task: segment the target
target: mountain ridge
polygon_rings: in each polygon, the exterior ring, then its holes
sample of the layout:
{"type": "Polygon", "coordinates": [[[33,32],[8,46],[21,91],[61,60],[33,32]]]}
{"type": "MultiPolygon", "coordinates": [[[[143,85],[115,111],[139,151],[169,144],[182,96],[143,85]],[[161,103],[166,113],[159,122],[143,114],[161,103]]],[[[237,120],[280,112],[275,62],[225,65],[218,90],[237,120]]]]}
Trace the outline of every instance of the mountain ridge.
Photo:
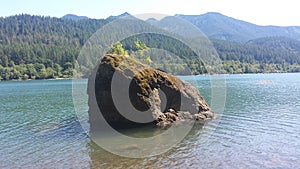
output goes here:
{"type": "Polygon", "coordinates": [[[252,23],[246,21],[240,20],[224,15],[220,13],[212,12],[207,13],[199,15],[174,15],[177,17],[181,18],[190,22],[196,26],[202,31],[210,38],[225,40],[229,41],[246,42],[253,39],[265,37],[278,36],[283,36],[292,38],[300,40],[300,26],[263,26],[252,23]]]}
{"type": "MultiPolygon", "coordinates": [[[[177,14],[173,16],[186,20],[191,23],[197,27],[209,38],[230,41],[240,42],[244,43],[250,40],[266,37],[287,37],[295,39],[300,40],[300,26],[280,26],[272,25],[264,26],[242,20],[232,17],[221,14],[223,13],[213,12],[208,12],[208,13],[196,15],[191,15],[177,14]]],[[[76,20],[91,19],[85,16],[80,16],[73,14],[66,14],[61,18],[66,19],[76,20]]],[[[121,14],[116,16],[110,16],[105,19],[108,20],[112,20],[120,18],[127,16],[131,16],[131,14],[127,12],[121,14]]]]}
{"type": "Polygon", "coordinates": [[[65,19],[78,20],[87,19],[91,19],[89,17],[85,16],[80,16],[73,14],[67,14],[62,17],[60,18],[65,19]]]}

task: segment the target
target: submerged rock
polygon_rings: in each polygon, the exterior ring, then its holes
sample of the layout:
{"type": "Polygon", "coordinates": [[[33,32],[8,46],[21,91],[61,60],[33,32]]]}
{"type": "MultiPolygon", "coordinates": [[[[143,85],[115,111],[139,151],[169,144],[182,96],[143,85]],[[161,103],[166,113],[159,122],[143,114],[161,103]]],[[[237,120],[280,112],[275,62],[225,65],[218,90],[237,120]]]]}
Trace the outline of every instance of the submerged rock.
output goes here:
{"type": "Polygon", "coordinates": [[[171,125],[176,122],[188,120],[196,120],[201,122],[213,119],[214,115],[210,108],[197,89],[190,84],[181,80],[176,77],[161,71],[152,68],[137,61],[132,58],[126,56],[109,54],[104,56],[95,72],[89,79],[88,85],[89,103],[89,117],[91,129],[97,130],[97,126],[101,126],[99,120],[99,112],[104,117],[106,122],[110,124],[114,128],[127,128],[142,125],[155,125],[163,127],[171,125]]]}

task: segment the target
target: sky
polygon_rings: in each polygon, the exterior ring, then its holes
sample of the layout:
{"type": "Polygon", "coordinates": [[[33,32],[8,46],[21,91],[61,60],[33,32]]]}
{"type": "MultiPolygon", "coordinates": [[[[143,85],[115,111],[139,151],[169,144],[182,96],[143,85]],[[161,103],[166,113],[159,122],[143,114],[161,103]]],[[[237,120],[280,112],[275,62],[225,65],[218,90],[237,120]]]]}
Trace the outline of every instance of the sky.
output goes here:
{"type": "Polygon", "coordinates": [[[112,15],[115,16],[127,12],[131,14],[156,13],[171,15],[177,14],[196,15],[203,14],[209,12],[218,12],[231,17],[260,25],[294,26],[300,26],[300,12],[297,0],[6,0],[2,2],[0,8],[0,16],[4,17],[19,14],[25,14],[61,17],[66,14],[75,14],[81,16],[87,16],[91,18],[106,18],[112,15]]]}

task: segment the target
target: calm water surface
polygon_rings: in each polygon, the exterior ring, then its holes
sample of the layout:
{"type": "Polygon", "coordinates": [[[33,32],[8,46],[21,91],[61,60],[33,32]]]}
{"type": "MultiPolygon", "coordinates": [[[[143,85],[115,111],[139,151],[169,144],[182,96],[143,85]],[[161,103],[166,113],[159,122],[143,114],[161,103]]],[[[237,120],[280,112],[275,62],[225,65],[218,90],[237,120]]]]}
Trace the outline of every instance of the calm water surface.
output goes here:
{"type": "MultiPolygon", "coordinates": [[[[202,133],[203,127],[196,125],[185,139],[169,151],[163,154],[147,158],[135,159],[120,157],[105,151],[93,143],[85,133],[77,119],[72,100],[72,80],[16,81],[0,82],[0,101],[1,105],[0,114],[0,168],[126,168],[130,167],[135,168],[147,167],[154,168],[254,168],[300,168],[300,74],[260,74],[258,75],[226,75],[226,89],[227,93],[225,110],[218,122],[209,123],[205,128],[217,128],[204,137],[202,133]]],[[[197,87],[210,104],[211,97],[209,77],[195,77],[200,82],[197,87]]],[[[86,107],[81,107],[80,119],[87,118],[86,107]]],[[[151,131],[135,130],[135,136],[142,136],[151,131]]],[[[182,77],[187,81],[193,77],[182,77]]]]}

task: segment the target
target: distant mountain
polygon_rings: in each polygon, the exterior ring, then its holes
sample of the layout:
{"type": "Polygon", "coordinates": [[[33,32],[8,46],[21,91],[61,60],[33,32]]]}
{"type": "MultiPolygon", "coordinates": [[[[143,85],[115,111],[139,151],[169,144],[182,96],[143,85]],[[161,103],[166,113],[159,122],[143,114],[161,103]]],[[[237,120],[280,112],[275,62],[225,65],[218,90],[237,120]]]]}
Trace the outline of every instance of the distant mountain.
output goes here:
{"type": "Polygon", "coordinates": [[[78,20],[86,19],[90,19],[88,17],[84,16],[79,16],[72,14],[68,14],[66,15],[65,15],[61,18],[64,19],[78,20]]]}
{"type": "Polygon", "coordinates": [[[151,24],[155,24],[159,22],[157,19],[153,18],[150,18],[145,21],[151,24]]]}
{"type": "Polygon", "coordinates": [[[257,25],[247,22],[239,20],[214,12],[210,12],[205,14],[199,15],[175,15],[190,22],[199,28],[210,38],[225,40],[230,41],[242,42],[246,42],[253,39],[264,37],[284,36],[300,40],[300,27],[294,26],[287,27],[273,26],[261,26],[257,25]]]}
{"type": "Polygon", "coordinates": [[[106,19],[108,20],[111,20],[120,18],[130,16],[132,16],[127,12],[124,13],[116,16],[110,16],[106,19]]]}

